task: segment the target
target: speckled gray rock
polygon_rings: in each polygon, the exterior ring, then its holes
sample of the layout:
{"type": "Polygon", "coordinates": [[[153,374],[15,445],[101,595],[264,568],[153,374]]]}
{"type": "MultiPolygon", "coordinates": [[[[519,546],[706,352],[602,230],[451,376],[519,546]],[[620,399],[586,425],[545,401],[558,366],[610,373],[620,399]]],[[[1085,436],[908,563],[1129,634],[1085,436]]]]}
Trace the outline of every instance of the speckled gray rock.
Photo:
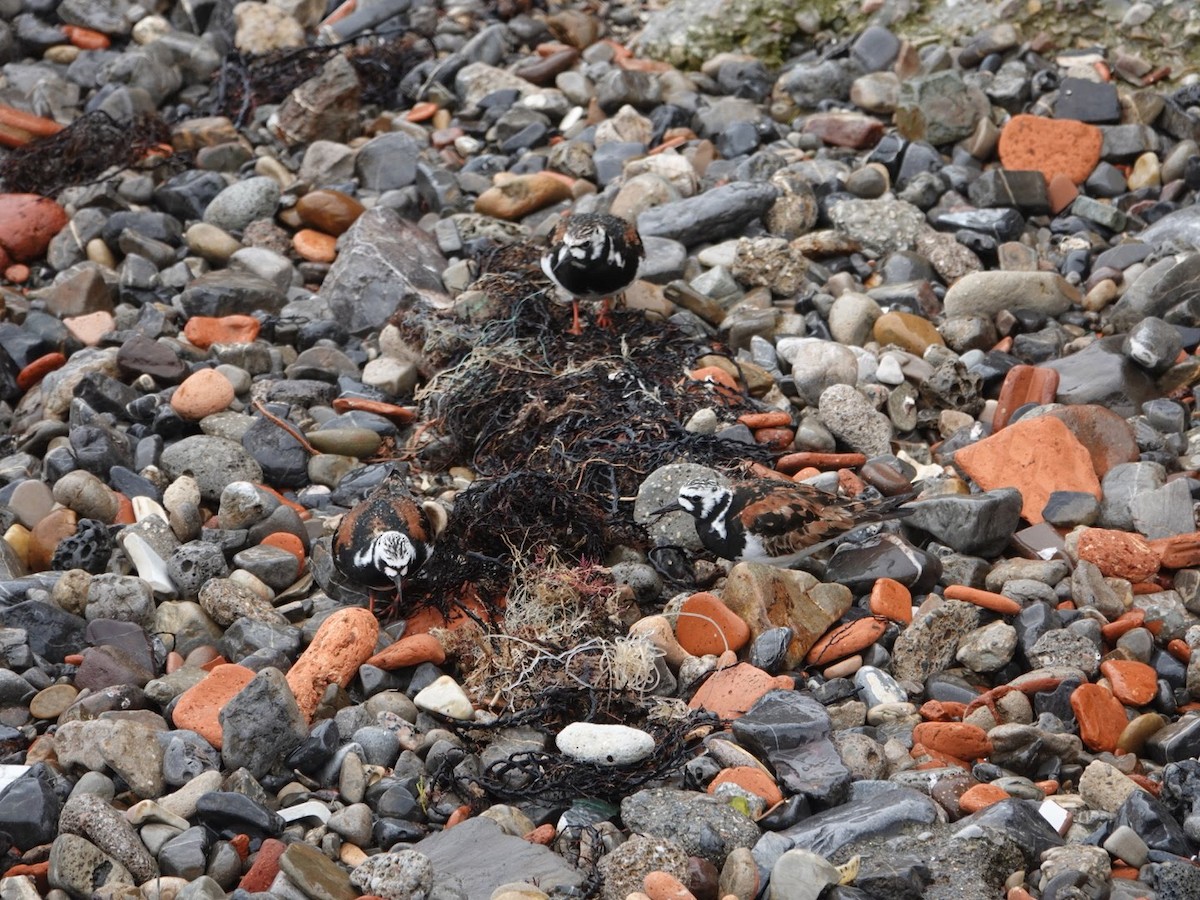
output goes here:
{"type": "Polygon", "coordinates": [[[936,540],[963,554],[990,557],[1002,552],[1019,526],[1022,496],[1015,488],[1002,488],[980,494],[939,496],[909,505],[911,512],[904,523],[928,533],[936,540]]]}
{"type": "Polygon", "coordinates": [[[195,599],[201,589],[209,580],[226,577],[229,573],[229,568],[219,544],[196,540],[183,545],[174,551],[166,561],[167,572],[171,580],[178,588],[179,596],[184,599],[195,599]]]}
{"type": "Polygon", "coordinates": [[[621,817],[627,827],[641,834],[666,838],[683,848],[689,855],[700,856],[716,864],[723,862],[728,853],[736,847],[752,847],[759,837],[758,829],[751,820],[723,801],[710,795],[668,788],[651,788],[628,796],[621,802],[621,817]]]}
{"type": "Polygon", "coordinates": [[[163,451],[160,465],[171,479],[190,473],[195,478],[204,500],[214,504],[218,501],[224,487],[233,481],[262,482],[263,469],[241,445],[225,438],[206,435],[192,435],[172,444],[163,451]]]}
{"type": "Polygon", "coordinates": [[[653,871],[663,871],[686,883],[688,868],[688,856],[680,846],[663,838],[634,833],[629,839],[601,858],[596,868],[602,879],[601,900],[624,900],[630,892],[642,890],[645,875],[653,871]]]}
{"type": "Polygon", "coordinates": [[[1029,660],[1034,666],[1045,667],[1069,666],[1081,670],[1091,677],[1098,671],[1100,660],[1100,649],[1088,638],[1066,629],[1053,629],[1042,635],[1028,652],[1029,660]]]}
{"type": "Polygon", "coordinates": [[[889,453],[893,427],[887,416],[875,409],[869,400],[851,385],[835,384],[825,389],[821,394],[819,404],[820,419],[832,434],[851,448],[870,457],[889,453]]]}
{"type": "Polygon", "coordinates": [[[846,232],[872,252],[881,256],[896,251],[913,249],[919,236],[928,229],[924,214],[918,207],[889,195],[875,199],[854,199],[840,200],[832,204],[829,211],[830,218],[835,227],[846,232]]]}
{"type": "Polygon", "coordinates": [[[106,765],[124,779],[134,793],[143,798],[156,798],[162,794],[164,787],[162,768],[163,752],[154,729],[137,721],[129,720],[117,720],[102,734],[99,744],[99,749],[106,765]]]}
{"type": "Polygon", "coordinates": [[[228,231],[241,231],[253,220],[273,217],[281,195],[279,183],[275,179],[265,176],[255,176],[232,184],[216,195],[205,210],[203,221],[228,231]]]}
{"type": "Polygon", "coordinates": [[[139,884],[158,875],[158,867],[154,859],[143,844],[134,828],[124,816],[101,798],[91,794],[81,793],[72,795],[64,805],[59,822],[60,831],[87,838],[101,850],[117,860],[127,868],[139,884]]]}
{"type": "Polygon", "coordinates": [[[126,867],[84,838],[74,834],[60,834],[54,841],[50,850],[48,879],[51,886],[65,891],[74,897],[92,897],[95,890],[118,885],[136,886],[136,880],[126,867]]]}
{"type": "Polygon", "coordinates": [[[403,849],[370,857],[358,865],[350,874],[350,882],[363,892],[380,896],[387,900],[425,900],[432,890],[434,881],[434,868],[429,859],[415,850],[403,849]]]}
{"type": "Polygon", "coordinates": [[[242,585],[227,578],[217,578],[205,583],[199,592],[198,598],[201,608],[219,625],[228,626],[243,617],[267,624],[286,625],[287,619],[272,607],[270,602],[242,585]]]}
{"type": "Polygon", "coordinates": [[[979,607],[956,600],[946,600],[927,614],[915,620],[897,639],[893,648],[892,675],[899,680],[909,680],[921,683],[930,675],[948,668],[954,661],[961,638],[978,626],[982,613],[979,607]]]}
{"type": "Polygon", "coordinates": [[[84,613],[86,620],[109,619],[133,623],[146,628],[153,624],[155,616],[155,606],[152,588],[138,577],[117,575],[105,573],[93,578],[88,588],[87,603],[84,613]]]}

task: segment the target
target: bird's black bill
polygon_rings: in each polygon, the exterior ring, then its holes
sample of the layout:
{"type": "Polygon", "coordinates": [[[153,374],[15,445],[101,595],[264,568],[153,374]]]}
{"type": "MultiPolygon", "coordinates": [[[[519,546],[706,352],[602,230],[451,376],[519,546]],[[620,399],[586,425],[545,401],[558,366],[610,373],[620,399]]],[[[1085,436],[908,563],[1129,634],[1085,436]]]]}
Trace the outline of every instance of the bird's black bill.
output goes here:
{"type": "Polygon", "coordinates": [[[675,501],[657,509],[649,513],[649,516],[657,518],[669,512],[682,511],[683,508],[678,501],[675,501]]]}

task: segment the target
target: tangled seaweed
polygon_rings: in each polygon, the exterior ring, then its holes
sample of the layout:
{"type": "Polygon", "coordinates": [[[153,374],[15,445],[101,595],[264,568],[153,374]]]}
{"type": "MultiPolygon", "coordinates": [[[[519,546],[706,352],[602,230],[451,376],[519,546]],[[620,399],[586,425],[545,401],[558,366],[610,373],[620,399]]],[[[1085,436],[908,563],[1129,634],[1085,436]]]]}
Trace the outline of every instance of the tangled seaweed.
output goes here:
{"type": "MultiPolygon", "coordinates": [[[[94,110],[83,114],[56,134],[34,140],[11,151],[0,163],[0,180],[8,191],[53,196],[64,188],[94,183],[111,169],[122,170],[143,164],[164,144],[170,144],[171,132],[167,123],[155,113],[140,113],[130,122],[119,122],[104,110],[94,110]]],[[[155,164],[167,164],[167,160],[160,158],[155,164]]]]}
{"type": "MultiPolygon", "coordinates": [[[[695,411],[714,402],[708,386],[683,378],[683,371],[699,351],[697,343],[662,323],[651,323],[640,314],[618,314],[616,332],[589,328],[577,343],[538,337],[510,337],[476,346],[460,363],[439,373],[418,397],[424,415],[450,443],[449,453],[470,462],[482,475],[499,476],[519,469],[556,475],[572,488],[604,503],[610,518],[628,517],[637,488],[651,471],[668,463],[684,460],[712,466],[735,466],[748,459],[766,461],[771,455],[765,447],[741,444],[687,431],[683,424],[695,411]]],[[[507,328],[531,327],[528,318],[499,322],[507,328]]],[[[744,398],[744,408],[753,409],[753,400],[744,398]]]]}
{"type": "Polygon", "coordinates": [[[239,129],[246,123],[259,105],[280,103],[297,87],[317,74],[334,55],[344,53],[358,75],[363,103],[395,106],[400,83],[411,70],[430,56],[430,49],[423,46],[418,38],[408,34],[390,38],[359,38],[339,43],[273,51],[259,56],[234,52],[228,54],[219,72],[213,108],[215,113],[228,116],[239,129]]]}

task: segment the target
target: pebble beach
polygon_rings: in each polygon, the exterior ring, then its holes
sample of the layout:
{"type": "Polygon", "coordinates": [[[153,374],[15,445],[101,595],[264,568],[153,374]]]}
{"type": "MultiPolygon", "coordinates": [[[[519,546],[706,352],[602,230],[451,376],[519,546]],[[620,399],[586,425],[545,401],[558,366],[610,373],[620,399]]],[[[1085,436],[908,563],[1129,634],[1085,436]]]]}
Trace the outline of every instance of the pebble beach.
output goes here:
{"type": "Polygon", "coordinates": [[[1200,892],[1200,425],[1192,421],[1200,370],[1200,13],[1184,2],[620,1],[329,0],[0,0],[0,900],[368,900],[1198,900],[1200,892]],[[801,481],[834,495],[904,507],[788,568],[713,556],[687,512],[658,513],[693,479],[801,481]],[[395,470],[438,533],[431,557],[395,597],[367,590],[338,571],[331,546],[340,519],[395,470]],[[581,334],[537,260],[563,216],[593,211],[635,222],[646,256],[607,325],[585,300],[581,334]]]}

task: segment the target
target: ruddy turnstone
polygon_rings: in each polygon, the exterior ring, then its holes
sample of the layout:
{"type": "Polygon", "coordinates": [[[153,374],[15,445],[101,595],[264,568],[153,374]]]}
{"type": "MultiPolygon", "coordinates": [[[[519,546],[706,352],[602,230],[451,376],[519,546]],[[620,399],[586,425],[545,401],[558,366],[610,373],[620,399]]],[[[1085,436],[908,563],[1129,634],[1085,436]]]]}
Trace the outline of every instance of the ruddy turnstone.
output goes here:
{"type": "Polygon", "coordinates": [[[573,304],[573,323],[570,333],[577,335],[581,333],[578,303],[580,299],[603,299],[603,306],[597,324],[607,325],[609,303],[612,296],[621,292],[633,282],[645,251],[635,225],[621,218],[609,214],[583,213],[564,216],[551,235],[549,248],[541,258],[541,270],[573,304]]]}
{"type": "Polygon", "coordinates": [[[833,541],[865,525],[908,515],[908,511],[896,507],[913,498],[911,494],[874,500],[849,500],[825,492],[806,484],[765,479],[739,482],[727,487],[706,478],[686,483],[680,490],[677,501],[657,510],[656,515],[681,509],[695,517],[697,533],[706,548],[722,558],[738,561],[764,562],[785,566],[795,563],[833,541]]]}
{"type": "MultiPolygon", "coordinates": [[[[401,600],[404,580],[416,573],[432,553],[434,539],[438,530],[431,521],[428,504],[420,504],[410,492],[402,474],[393,469],[371,493],[343,516],[333,537],[332,552],[335,567],[350,580],[371,589],[371,608],[374,608],[375,592],[394,593],[396,604],[401,600]]],[[[439,523],[444,524],[443,517],[436,517],[439,523]]]]}

